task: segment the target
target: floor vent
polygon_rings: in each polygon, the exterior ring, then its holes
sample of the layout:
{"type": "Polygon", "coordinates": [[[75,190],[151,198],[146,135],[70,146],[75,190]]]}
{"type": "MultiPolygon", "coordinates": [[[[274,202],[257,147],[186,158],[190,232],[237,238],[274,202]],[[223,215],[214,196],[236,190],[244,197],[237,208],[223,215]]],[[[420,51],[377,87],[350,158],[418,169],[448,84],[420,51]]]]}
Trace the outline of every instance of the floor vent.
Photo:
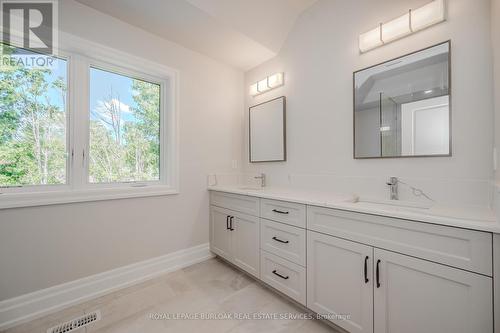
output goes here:
{"type": "Polygon", "coordinates": [[[101,319],[101,314],[99,310],[97,310],[85,315],[71,320],[48,329],[46,333],[65,333],[72,332],[80,328],[88,325],[101,319]]]}

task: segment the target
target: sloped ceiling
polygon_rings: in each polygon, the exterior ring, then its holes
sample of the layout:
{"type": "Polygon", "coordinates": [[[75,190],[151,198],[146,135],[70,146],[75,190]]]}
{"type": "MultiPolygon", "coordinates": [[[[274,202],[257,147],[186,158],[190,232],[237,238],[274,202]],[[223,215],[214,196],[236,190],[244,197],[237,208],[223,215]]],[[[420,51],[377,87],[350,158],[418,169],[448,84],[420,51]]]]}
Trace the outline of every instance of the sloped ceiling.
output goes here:
{"type": "Polygon", "coordinates": [[[248,70],[275,56],[281,48],[299,15],[313,4],[317,0],[141,0],[76,0],[97,10],[162,37],[240,69],[248,70]]]}

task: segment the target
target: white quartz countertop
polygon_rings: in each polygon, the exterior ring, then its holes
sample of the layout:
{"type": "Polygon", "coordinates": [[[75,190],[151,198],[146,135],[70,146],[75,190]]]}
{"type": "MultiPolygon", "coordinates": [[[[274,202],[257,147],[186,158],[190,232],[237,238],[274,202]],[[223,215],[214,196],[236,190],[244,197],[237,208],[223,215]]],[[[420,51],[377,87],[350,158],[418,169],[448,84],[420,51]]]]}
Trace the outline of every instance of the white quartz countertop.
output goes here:
{"type": "Polygon", "coordinates": [[[408,206],[399,206],[399,202],[382,201],[378,202],[361,198],[354,194],[350,194],[287,188],[278,188],[268,187],[261,189],[254,189],[249,187],[233,186],[208,186],[209,190],[257,197],[305,204],[374,215],[398,218],[415,221],[496,233],[500,233],[500,225],[496,220],[495,212],[487,207],[475,206],[455,206],[435,204],[427,207],[416,205],[409,203],[408,206]]]}

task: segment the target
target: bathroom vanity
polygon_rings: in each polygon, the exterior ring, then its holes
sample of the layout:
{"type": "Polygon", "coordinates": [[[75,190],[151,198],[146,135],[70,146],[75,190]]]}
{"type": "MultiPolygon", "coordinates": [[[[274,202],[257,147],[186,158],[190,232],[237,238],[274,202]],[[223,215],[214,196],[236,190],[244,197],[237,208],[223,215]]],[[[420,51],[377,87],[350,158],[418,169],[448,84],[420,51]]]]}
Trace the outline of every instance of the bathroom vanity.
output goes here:
{"type": "Polygon", "coordinates": [[[210,193],[210,247],[214,253],[315,312],[323,315],[336,325],[350,332],[394,332],[417,333],[425,332],[482,333],[494,333],[494,305],[493,294],[498,258],[494,256],[494,241],[500,232],[497,222],[487,218],[464,219],[400,207],[392,210],[383,205],[356,203],[353,197],[274,190],[250,190],[234,187],[212,187],[210,193]]]}

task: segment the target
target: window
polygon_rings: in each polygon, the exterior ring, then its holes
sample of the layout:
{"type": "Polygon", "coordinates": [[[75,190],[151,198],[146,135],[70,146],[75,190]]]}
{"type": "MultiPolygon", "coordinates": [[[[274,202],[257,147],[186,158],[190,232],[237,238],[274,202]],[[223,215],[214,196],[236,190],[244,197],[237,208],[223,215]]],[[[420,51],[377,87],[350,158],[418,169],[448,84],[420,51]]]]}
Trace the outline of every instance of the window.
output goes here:
{"type": "Polygon", "coordinates": [[[0,186],[3,188],[25,186],[66,184],[67,180],[67,114],[66,110],[67,92],[67,60],[56,58],[51,68],[42,68],[30,67],[21,62],[14,61],[19,49],[2,44],[3,51],[2,64],[0,72],[0,186]],[[12,61],[5,62],[6,58],[12,61]]]}
{"type": "Polygon", "coordinates": [[[160,85],[131,77],[92,67],[90,71],[90,111],[89,134],[90,139],[89,164],[89,183],[100,183],[158,181],[160,177],[160,85]]]}
{"type": "MultiPolygon", "coordinates": [[[[67,44],[67,50],[61,51],[50,67],[31,67],[16,63],[0,67],[0,208],[18,207],[45,204],[168,194],[177,193],[177,184],[176,83],[177,73],[172,69],[73,37],[67,44]]],[[[3,65],[6,54],[15,58],[17,48],[9,46],[1,55],[3,65]]]]}

